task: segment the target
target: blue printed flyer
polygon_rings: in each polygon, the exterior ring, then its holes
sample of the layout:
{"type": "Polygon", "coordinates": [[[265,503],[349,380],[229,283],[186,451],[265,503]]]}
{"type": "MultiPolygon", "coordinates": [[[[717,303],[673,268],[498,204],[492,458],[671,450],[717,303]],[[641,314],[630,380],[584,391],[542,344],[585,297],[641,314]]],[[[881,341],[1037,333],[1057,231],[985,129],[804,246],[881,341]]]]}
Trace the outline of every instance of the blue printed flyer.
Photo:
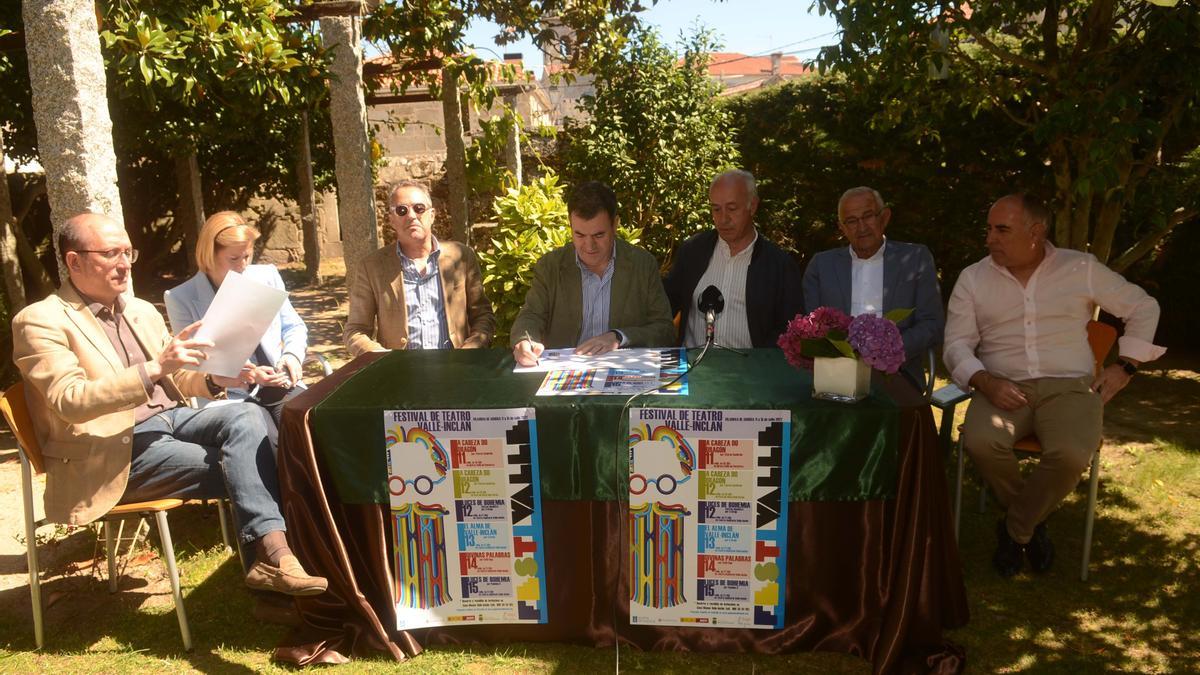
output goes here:
{"type": "Polygon", "coordinates": [[[384,412],[391,518],[394,545],[396,629],[409,629],[438,626],[505,623],[545,623],[548,619],[535,418],[532,408],[488,410],[393,410],[384,412]]]}
{"type": "Polygon", "coordinates": [[[783,628],[787,542],[787,497],[791,424],[789,411],[644,408],[630,411],[628,447],[630,623],[698,627],[783,628]]]}

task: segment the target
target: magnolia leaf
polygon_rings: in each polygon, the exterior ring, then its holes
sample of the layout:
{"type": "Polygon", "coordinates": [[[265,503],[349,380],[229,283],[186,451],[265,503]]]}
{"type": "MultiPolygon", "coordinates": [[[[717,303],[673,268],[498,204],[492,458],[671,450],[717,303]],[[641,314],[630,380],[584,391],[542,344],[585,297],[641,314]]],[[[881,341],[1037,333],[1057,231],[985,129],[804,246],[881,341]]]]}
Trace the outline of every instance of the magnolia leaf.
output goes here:
{"type": "Polygon", "coordinates": [[[832,344],[827,339],[819,338],[814,339],[801,339],[801,354],[810,358],[838,358],[844,355],[832,344]]]}
{"type": "Polygon", "coordinates": [[[1174,7],[1178,4],[1178,0],[1144,0],[1148,3],[1161,7],[1174,7]]]}
{"type": "Polygon", "coordinates": [[[839,351],[841,356],[848,358],[856,358],[856,355],[852,347],[848,341],[831,339],[827,337],[827,341],[839,351]]]}
{"type": "Polygon", "coordinates": [[[897,324],[910,316],[914,312],[914,308],[896,308],[884,314],[884,318],[897,324]]]}

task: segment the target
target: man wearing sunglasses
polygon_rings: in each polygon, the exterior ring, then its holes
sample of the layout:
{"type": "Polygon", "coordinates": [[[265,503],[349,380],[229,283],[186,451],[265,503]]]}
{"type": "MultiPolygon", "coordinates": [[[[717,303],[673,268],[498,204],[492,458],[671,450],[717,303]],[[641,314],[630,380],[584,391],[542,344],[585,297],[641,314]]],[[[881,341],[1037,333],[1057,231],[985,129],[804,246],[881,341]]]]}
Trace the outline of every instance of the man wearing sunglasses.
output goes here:
{"type": "Polygon", "coordinates": [[[621,347],[669,347],[673,342],[673,330],[668,302],[654,255],[617,239],[617,199],[611,188],[596,180],[580,184],[572,191],[567,204],[573,242],[545,254],[535,265],[533,281],[511,331],[511,344],[516,362],[524,366],[535,366],[545,348],[574,348],[577,353],[589,355],[602,354],[621,347]]]}
{"type": "Polygon", "coordinates": [[[914,386],[924,390],[924,359],[929,349],[941,343],[945,320],[935,265],[929,249],[921,245],[887,239],[884,235],[892,214],[877,191],[869,187],[857,187],[846,191],[838,201],[838,224],[849,246],[820,252],[813,257],[804,273],[803,288],[806,313],[823,306],[836,308],[853,316],[864,314],[882,315],[895,309],[913,309],[912,313],[899,323],[907,359],[901,370],[914,386]]]}
{"type": "Polygon", "coordinates": [[[155,307],[127,293],[132,264],[138,258],[123,227],[107,216],[85,213],[67,220],[58,234],[59,251],[70,278],[54,294],[25,308],[13,319],[14,361],[22,373],[30,412],[46,461],[45,512],[50,521],[74,525],[89,524],[120,503],[169,498],[231,498],[235,515],[248,587],[292,595],[312,595],[324,592],[327,580],[308,575],[288,547],[281,508],[275,457],[263,418],[254,407],[240,403],[195,409],[184,403],[190,397],[223,398],[225,387],[243,386],[250,377],[228,378],[183,369],[200,365],[213,342],[193,338],[201,323],[193,323],[172,337],[155,307]]]}
{"type": "Polygon", "coordinates": [[[483,288],[480,267],[473,249],[455,242],[438,240],[432,233],[435,211],[432,207],[428,189],[420,183],[405,180],[394,184],[389,194],[389,222],[396,235],[396,243],[382,248],[363,259],[349,283],[349,315],[343,336],[345,345],[351,356],[388,349],[425,349],[480,348],[489,346],[495,331],[495,320],[492,308],[483,288]]]}

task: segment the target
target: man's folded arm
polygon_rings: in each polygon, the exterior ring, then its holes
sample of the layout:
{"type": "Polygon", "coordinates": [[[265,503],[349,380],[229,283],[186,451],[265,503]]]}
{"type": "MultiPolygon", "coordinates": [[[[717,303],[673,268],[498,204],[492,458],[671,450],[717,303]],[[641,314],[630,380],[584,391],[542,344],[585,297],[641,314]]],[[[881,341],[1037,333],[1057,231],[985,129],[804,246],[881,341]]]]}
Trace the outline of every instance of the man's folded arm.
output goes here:
{"type": "Polygon", "coordinates": [[[916,284],[916,301],[912,317],[912,323],[901,332],[907,358],[912,358],[924,355],[928,349],[941,343],[945,329],[945,317],[933,259],[929,249],[921,245],[919,249],[916,284]]]}
{"type": "Polygon", "coordinates": [[[543,256],[534,266],[534,276],[522,307],[515,318],[510,331],[510,347],[514,347],[527,337],[537,342],[543,342],[549,323],[551,290],[546,277],[552,277],[547,257],[543,256]]]}
{"type": "Polygon", "coordinates": [[[352,358],[367,352],[383,350],[383,346],[370,336],[374,333],[377,316],[377,300],[365,270],[360,268],[353,273],[349,286],[349,311],[343,335],[343,340],[346,348],[352,358]]]}
{"type": "Polygon", "coordinates": [[[670,304],[661,278],[655,268],[647,268],[645,276],[641,281],[644,291],[643,295],[646,299],[644,322],[635,326],[616,326],[627,339],[626,347],[664,347],[676,344],[675,333],[670,304]]]}
{"type": "Polygon", "coordinates": [[[496,321],[492,305],[483,286],[481,271],[476,255],[470,248],[464,247],[465,283],[467,302],[467,315],[469,334],[462,344],[462,348],[485,348],[490,346],[496,330],[496,321]]]}

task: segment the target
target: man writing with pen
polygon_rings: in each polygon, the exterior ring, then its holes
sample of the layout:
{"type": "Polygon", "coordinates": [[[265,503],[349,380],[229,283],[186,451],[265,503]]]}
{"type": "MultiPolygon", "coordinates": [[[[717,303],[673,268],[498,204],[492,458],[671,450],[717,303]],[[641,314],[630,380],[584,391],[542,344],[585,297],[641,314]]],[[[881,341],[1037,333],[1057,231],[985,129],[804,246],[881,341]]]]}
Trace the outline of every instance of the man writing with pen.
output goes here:
{"type": "Polygon", "coordinates": [[[591,181],[578,186],[569,196],[567,203],[573,241],[546,254],[535,264],[533,281],[511,331],[514,358],[520,366],[534,366],[545,348],[575,347],[578,354],[597,355],[622,347],[648,347],[669,346],[674,343],[674,332],[668,300],[662,284],[656,259],[647,251],[616,239],[617,200],[612,190],[601,182],[591,181]]]}

